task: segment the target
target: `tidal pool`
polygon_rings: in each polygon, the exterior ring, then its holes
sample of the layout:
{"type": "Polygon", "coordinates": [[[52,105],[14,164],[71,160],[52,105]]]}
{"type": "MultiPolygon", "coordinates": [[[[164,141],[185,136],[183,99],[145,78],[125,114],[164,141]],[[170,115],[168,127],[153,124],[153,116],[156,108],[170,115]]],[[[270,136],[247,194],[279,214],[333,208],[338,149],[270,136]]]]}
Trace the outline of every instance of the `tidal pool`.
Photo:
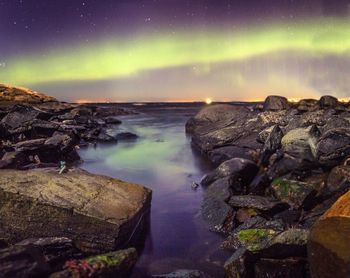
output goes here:
{"type": "Polygon", "coordinates": [[[143,251],[131,277],[146,277],[152,274],[159,274],[171,272],[177,269],[198,269],[206,272],[214,277],[223,277],[222,265],[228,254],[222,251],[218,251],[222,238],[218,235],[209,231],[202,221],[199,212],[204,191],[200,186],[196,191],[191,186],[194,181],[199,181],[202,176],[210,170],[212,166],[191,149],[190,140],[185,133],[185,124],[189,117],[195,114],[200,107],[199,105],[179,104],[150,104],[141,106],[135,105],[128,105],[141,114],[119,117],[124,123],[108,131],[112,134],[116,134],[120,132],[131,132],[137,134],[140,138],[130,141],[120,141],[116,144],[103,144],[81,150],[80,154],[84,162],[81,167],[93,173],[108,175],[120,179],[144,185],[153,190],[150,230],[147,236],[143,251]]]}

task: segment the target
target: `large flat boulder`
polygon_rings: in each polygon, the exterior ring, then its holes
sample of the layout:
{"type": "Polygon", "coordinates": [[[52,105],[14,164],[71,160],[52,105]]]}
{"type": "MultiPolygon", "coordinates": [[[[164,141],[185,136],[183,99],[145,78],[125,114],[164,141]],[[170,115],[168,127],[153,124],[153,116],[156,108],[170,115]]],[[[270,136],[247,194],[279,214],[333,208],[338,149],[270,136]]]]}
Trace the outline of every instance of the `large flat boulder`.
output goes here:
{"type": "Polygon", "coordinates": [[[145,187],[102,176],[91,174],[80,169],[73,169],[66,174],[60,175],[54,170],[43,169],[27,171],[0,170],[0,237],[11,243],[29,238],[46,237],[67,237],[73,239],[78,248],[86,252],[99,252],[110,251],[130,243],[141,233],[143,226],[147,223],[151,198],[151,191],[145,187]]]}

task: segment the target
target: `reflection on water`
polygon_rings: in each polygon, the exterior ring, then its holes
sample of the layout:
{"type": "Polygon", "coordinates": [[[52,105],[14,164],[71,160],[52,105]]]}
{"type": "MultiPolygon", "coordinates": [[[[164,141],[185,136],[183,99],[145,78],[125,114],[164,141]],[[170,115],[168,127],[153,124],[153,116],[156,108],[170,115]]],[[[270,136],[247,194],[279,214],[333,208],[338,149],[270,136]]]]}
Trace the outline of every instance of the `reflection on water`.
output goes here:
{"type": "Polygon", "coordinates": [[[202,188],[195,191],[191,188],[192,181],[197,181],[210,169],[210,165],[192,152],[189,139],[186,137],[184,128],[186,120],[197,111],[198,107],[167,106],[162,108],[149,105],[135,108],[142,114],[122,117],[123,124],[108,132],[115,134],[126,131],[135,133],[140,137],[136,140],[121,142],[114,145],[102,145],[81,150],[81,155],[85,162],[81,167],[91,172],[112,176],[120,179],[145,185],[153,190],[151,217],[151,230],[146,240],[145,248],[133,273],[133,277],[144,277],[148,274],[158,274],[173,271],[180,268],[204,270],[216,277],[223,276],[220,266],[225,256],[217,251],[220,240],[219,236],[208,231],[202,222],[198,213],[202,198],[202,188]]]}

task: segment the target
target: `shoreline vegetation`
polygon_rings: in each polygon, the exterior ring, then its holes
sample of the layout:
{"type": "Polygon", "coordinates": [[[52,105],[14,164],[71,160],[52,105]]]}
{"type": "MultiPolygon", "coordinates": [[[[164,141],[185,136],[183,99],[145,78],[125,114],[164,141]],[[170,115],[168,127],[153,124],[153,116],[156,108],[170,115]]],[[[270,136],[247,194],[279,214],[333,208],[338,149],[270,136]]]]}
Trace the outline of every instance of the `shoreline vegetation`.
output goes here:
{"type": "MultiPolygon", "coordinates": [[[[350,162],[350,105],[327,95],[318,100],[306,99],[293,104],[281,96],[269,96],[264,103],[253,103],[249,105],[212,104],[205,107],[187,122],[186,131],[192,140],[192,146],[218,167],[203,178],[200,183],[205,189],[201,211],[208,228],[223,235],[222,248],[233,253],[224,266],[227,277],[330,277],[345,277],[350,271],[348,240],[350,205],[350,162]]],[[[80,169],[78,149],[89,144],[114,143],[127,135],[111,136],[106,129],[122,123],[117,117],[135,113],[118,105],[74,104],[60,102],[51,97],[22,88],[0,85],[0,272],[7,277],[127,277],[137,260],[138,252],[134,247],[141,246],[149,224],[152,191],[143,186],[89,173],[80,169]],[[68,168],[58,173],[60,164],[68,168]]],[[[173,273],[154,277],[210,277],[198,270],[178,270],[173,273]]]]}

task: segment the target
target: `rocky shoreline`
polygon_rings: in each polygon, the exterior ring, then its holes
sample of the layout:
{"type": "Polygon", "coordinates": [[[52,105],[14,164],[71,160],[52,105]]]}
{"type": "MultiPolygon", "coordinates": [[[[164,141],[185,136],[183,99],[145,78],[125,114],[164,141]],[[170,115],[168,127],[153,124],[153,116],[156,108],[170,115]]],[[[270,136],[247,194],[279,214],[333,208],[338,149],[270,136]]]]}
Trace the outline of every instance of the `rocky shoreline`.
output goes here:
{"type": "Polygon", "coordinates": [[[269,96],[263,104],[252,108],[229,105],[212,105],[203,109],[186,123],[186,131],[192,138],[192,146],[219,167],[202,179],[201,184],[206,188],[201,213],[211,229],[226,236],[221,248],[232,251],[234,255],[225,263],[226,277],[346,277],[350,272],[350,259],[348,244],[343,241],[348,237],[349,213],[350,206],[348,194],[336,200],[350,189],[350,104],[340,102],[332,96],[324,96],[319,100],[307,99],[291,104],[286,98],[278,96],[269,96]]]}
{"type": "Polygon", "coordinates": [[[114,136],[108,134],[108,128],[122,122],[115,117],[134,113],[134,112],[113,106],[85,105],[62,103],[51,97],[23,88],[0,85],[0,267],[1,277],[127,277],[137,260],[138,254],[137,249],[128,247],[141,247],[144,235],[148,228],[152,192],[145,187],[102,176],[91,174],[78,168],[80,158],[77,150],[87,144],[96,144],[100,142],[116,142],[125,138],[124,133],[114,136]]]}

